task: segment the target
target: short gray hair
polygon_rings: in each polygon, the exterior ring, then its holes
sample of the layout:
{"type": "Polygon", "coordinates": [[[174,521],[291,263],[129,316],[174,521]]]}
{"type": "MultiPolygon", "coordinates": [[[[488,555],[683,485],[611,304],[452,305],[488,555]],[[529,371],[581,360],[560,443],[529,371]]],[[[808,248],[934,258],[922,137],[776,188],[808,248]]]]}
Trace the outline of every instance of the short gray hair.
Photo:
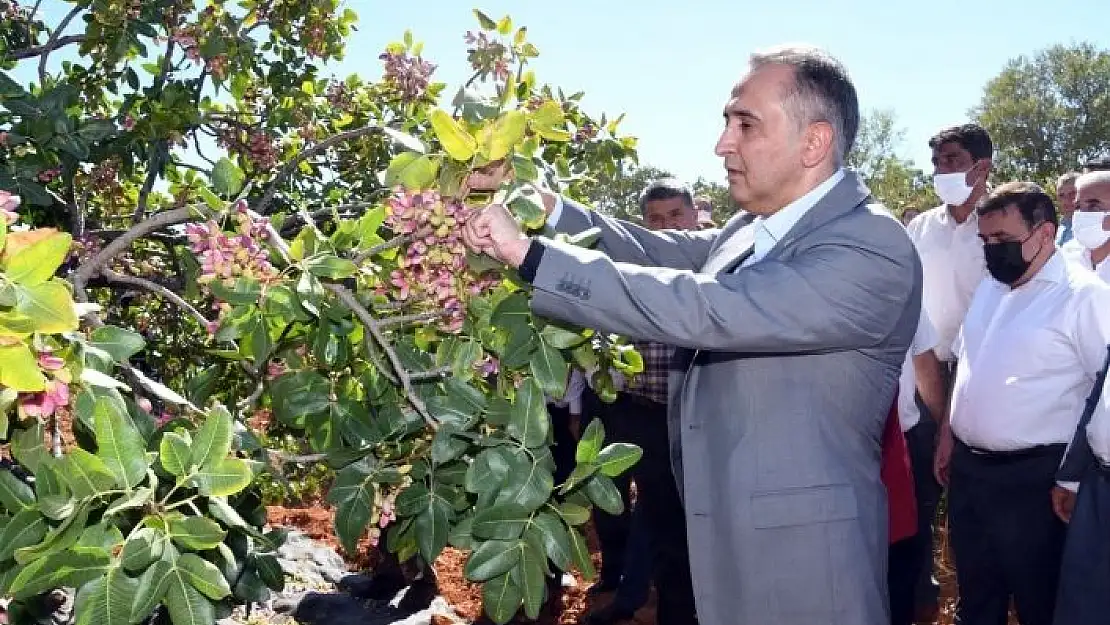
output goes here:
{"type": "Polygon", "coordinates": [[[1076,188],[1095,185],[1110,185],[1110,171],[1104,170],[1096,170],[1080,175],[1076,180],[1076,188]]]}
{"type": "Polygon", "coordinates": [[[809,46],[781,46],[764,51],[752,53],[749,63],[750,69],[755,70],[768,65],[785,65],[794,69],[794,86],[784,95],[784,107],[800,126],[823,121],[833,127],[834,145],[838,163],[842,163],[853,146],[858,131],[860,116],[857,92],[843,64],[825,51],[809,46]]]}
{"type": "Polygon", "coordinates": [[[1079,172],[1069,172],[1062,175],[1057,179],[1056,184],[1057,189],[1062,186],[1070,182],[1075,183],[1080,176],[1079,172]]]}

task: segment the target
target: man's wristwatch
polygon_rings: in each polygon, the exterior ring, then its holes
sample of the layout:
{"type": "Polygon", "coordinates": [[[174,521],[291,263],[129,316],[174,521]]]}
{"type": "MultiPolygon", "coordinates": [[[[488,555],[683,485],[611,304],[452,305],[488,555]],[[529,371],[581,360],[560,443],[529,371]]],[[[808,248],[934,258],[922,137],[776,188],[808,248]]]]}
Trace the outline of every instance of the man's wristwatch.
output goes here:
{"type": "Polygon", "coordinates": [[[518,273],[525,282],[531,284],[534,280],[544,252],[546,247],[538,238],[532,237],[525,256],[518,269],[518,273]]]}

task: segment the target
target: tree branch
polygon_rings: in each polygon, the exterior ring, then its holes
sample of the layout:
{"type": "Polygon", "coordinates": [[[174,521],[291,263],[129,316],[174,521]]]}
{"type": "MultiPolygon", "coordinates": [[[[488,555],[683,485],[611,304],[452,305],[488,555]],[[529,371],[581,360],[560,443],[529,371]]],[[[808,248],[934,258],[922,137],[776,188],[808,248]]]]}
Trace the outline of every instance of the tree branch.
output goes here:
{"type": "Polygon", "coordinates": [[[59,43],[61,35],[68,26],[71,21],[83,10],[81,4],[78,4],[63,18],[52,34],[40,53],[38,72],[40,80],[40,87],[45,89],[46,77],[46,68],[47,62],[50,52],[60,45],[59,43]]]}
{"type": "Polygon", "coordinates": [[[356,265],[360,265],[368,259],[387,250],[399,247],[411,242],[415,237],[415,233],[411,234],[406,234],[398,235],[387,241],[378,245],[372,247],[356,256],[353,261],[356,265]]]}
{"type": "Polygon", "coordinates": [[[175,304],[193,317],[204,327],[209,323],[208,319],[191,305],[178,295],[166,287],[149,280],[135,276],[125,275],[104,267],[99,273],[110,282],[129,285],[158,295],[175,304]]]}
{"type": "Polygon", "coordinates": [[[298,153],[294,157],[284,164],[268,187],[264,195],[255,206],[254,210],[261,214],[266,214],[266,210],[276,194],[278,185],[284,182],[287,177],[298,168],[299,164],[304,160],[323,151],[328,149],[337,144],[376,132],[382,132],[383,128],[379,125],[370,125],[343,132],[332,136],[298,153]]]}
{"type": "Polygon", "coordinates": [[[385,328],[401,325],[417,323],[436,320],[446,316],[446,311],[431,312],[419,313],[382,319],[378,321],[380,327],[385,328]]]}
{"type": "Polygon", "coordinates": [[[92,258],[79,266],[70,276],[70,281],[73,285],[75,298],[80,302],[88,302],[85,287],[91,277],[96,275],[114,258],[129,247],[136,240],[164,228],[189,221],[196,216],[195,207],[184,207],[159,213],[136,225],[116,238],[92,258]]]}
{"type": "Polygon", "coordinates": [[[10,52],[9,56],[16,61],[47,54],[55,49],[74,43],[78,43],[85,40],[85,35],[81,34],[79,35],[69,35],[58,38],[54,43],[52,48],[46,44],[39,46],[34,46],[10,52]]]}
{"type": "Polygon", "coordinates": [[[442,379],[451,375],[452,369],[449,365],[431,370],[411,373],[410,378],[415,381],[438,379],[442,379]]]}

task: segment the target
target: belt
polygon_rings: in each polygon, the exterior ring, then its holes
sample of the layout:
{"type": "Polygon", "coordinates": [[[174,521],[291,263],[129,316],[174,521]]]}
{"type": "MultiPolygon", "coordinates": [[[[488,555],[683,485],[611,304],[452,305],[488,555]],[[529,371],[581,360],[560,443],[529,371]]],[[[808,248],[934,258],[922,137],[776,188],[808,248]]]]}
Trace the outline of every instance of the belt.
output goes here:
{"type": "Polygon", "coordinates": [[[1056,454],[1062,454],[1066,449],[1067,443],[1039,445],[1022,449],[1002,451],[979,448],[968,445],[959,439],[955,439],[956,444],[977,458],[995,463],[1006,463],[1045,457],[1056,454]]]}

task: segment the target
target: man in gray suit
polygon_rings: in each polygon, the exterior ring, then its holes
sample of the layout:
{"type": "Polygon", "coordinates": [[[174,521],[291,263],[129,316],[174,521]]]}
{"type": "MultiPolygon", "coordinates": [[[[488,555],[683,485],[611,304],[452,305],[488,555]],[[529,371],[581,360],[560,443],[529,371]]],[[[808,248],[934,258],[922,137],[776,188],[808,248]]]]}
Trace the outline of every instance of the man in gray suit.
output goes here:
{"type": "Polygon", "coordinates": [[[839,61],[810,48],[786,48],[752,56],[749,73],[733,89],[724,111],[725,127],[715,151],[723,158],[733,199],[747,212],[718,230],[655,232],[593,212],[567,199],[545,194],[550,224],[572,234],[596,225],[602,231],[598,250],[587,250],[547,239],[527,237],[506,209],[490,205],[464,226],[467,244],[516,268],[534,287],[532,307],[540,315],[680,347],[669,383],[674,469],[684,496],[697,611],[701,625],[885,625],[888,621],[886,574],[888,512],[880,471],[881,432],[894,400],[901,367],[920,317],[921,263],[900,223],[873,199],[857,175],[841,168],[857,131],[859,115],[856,90],[839,61]]]}

